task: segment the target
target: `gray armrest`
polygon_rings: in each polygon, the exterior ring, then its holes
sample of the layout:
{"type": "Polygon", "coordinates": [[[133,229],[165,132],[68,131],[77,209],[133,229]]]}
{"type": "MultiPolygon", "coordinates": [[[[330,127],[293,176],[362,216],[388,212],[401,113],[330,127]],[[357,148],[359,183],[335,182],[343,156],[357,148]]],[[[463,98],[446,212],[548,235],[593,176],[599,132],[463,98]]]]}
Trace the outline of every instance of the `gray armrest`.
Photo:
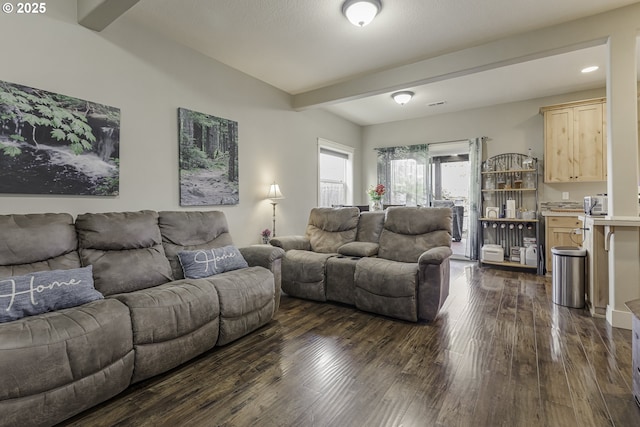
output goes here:
{"type": "Polygon", "coordinates": [[[419,257],[418,261],[420,265],[428,264],[437,265],[441,264],[444,260],[448,258],[452,255],[452,251],[450,247],[444,246],[438,246],[430,249],[426,251],[419,257]]]}
{"type": "Polygon", "coordinates": [[[295,249],[300,250],[311,250],[311,246],[309,240],[303,236],[284,236],[282,237],[275,237],[271,239],[269,243],[274,246],[281,248],[286,251],[295,249]]]}
{"type": "Polygon", "coordinates": [[[272,272],[274,276],[275,293],[274,298],[275,305],[274,310],[274,317],[278,310],[280,303],[282,277],[281,268],[282,259],[285,253],[283,249],[277,247],[266,245],[256,245],[247,247],[239,248],[240,252],[247,262],[248,266],[258,266],[266,268],[272,272]]]}
{"type": "Polygon", "coordinates": [[[446,246],[440,246],[427,250],[420,256],[418,261],[419,271],[418,301],[419,319],[429,321],[433,321],[436,317],[440,309],[443,305],[449,293],[450,267],[450,258],[452,254],[451,248],[446,246]]]}
{"type": "Polygon", "coordinates": [[[277,247],[265,245],[256,245],[247,247],[239,248],[239,251],[247,262],[249,266],[261,266],[271,270],[274,261],[283,257],[285,253],[283,249],[277,247]]]}

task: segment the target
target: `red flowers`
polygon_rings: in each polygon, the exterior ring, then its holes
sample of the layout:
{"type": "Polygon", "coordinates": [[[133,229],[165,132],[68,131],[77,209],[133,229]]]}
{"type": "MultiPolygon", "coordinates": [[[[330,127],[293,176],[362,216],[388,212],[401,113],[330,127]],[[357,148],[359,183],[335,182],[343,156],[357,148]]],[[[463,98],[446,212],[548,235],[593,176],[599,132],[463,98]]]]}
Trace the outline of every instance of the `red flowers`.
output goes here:
{"type": "Polygon", "coordinates": [[[375,187],[371,186],[368,191],[368,193],[369,197],[373,200],[380,200],[385,193],[386,191],[385,187],[381,184],[377,184],[375,187]]]}

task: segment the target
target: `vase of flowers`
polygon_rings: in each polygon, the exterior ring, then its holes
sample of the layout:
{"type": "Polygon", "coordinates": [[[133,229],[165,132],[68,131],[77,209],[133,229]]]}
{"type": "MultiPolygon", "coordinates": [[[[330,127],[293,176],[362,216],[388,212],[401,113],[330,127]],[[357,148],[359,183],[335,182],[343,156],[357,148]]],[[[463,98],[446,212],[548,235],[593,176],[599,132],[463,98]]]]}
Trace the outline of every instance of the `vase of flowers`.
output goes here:
{"type": "Polygon", "coordinates": [[[261,231],[262,240],[263,244],[267,244],[271,235],[271,230],[269,229],[265,229],[261,231]]]}
{"type": "Polygon", "coordinates": [[[368,191],[368,193],[370,200],[370,211],[378,211],[383,210],[382,198],[386,192],[384,185],[380,184],[375,185],[377,186],[371,186],[368,191]]]}

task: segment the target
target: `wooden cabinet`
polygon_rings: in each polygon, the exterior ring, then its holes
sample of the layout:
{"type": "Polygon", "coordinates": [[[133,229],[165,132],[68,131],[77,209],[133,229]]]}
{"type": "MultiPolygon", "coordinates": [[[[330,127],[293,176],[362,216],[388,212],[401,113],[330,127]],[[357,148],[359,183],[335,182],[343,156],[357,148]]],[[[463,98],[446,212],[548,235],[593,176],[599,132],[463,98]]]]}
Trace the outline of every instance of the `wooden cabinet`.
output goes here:
{"type": "Polygon", "coordinates": [[[545,183],[606,181],[607,176],[606,167],[606,147],[605,102],[604,98],[590,100],[544,107],[539,110],[544,116],[544,135],[545,147],[544,166],[545,170],[544,175],[545,183]]]}
{"type": "Polygon", "coordinates": [[[606,308],[608,304],[609,293],[608,278],[608,254],[605,250],[605,226],[601,225],[595,225],[593,219],[587,216],[585,221],[583,235],[583,243],[582,247],[587,251],[587,300],[592,316],[597,316],[604,317],[606,314],[606,308]]]}
{"type": "Polygon", "coordinates": [[[546,216],[545,220],[546,264],[547,273],[552,271],[552,265],[551,248],[555,246],[570,246],[577,247],[581,246],[582,236],[574,234],[574,229],[583,227],[582,222],[577,216],[546,216]]]}

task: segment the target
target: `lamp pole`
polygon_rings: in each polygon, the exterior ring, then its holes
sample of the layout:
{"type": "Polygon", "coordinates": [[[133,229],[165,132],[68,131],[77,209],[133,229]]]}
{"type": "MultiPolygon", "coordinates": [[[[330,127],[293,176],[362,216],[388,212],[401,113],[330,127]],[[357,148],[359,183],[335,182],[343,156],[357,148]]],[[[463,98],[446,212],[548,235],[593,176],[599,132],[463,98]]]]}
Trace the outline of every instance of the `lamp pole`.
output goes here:
{"type": "Polygon", "coordinates": [[[273,207],[273,212],[272,216],[273,226],[272,233],[273,237],[276,237],[276,208],[277,202],[273,201],[271,201],[271,203],[273,207]]]}
{"type": "Polygon", "coordinates": [[[273,207],[272,219],[273,223],[273,237],[277,236],[276,235],[276,208],[277,200],[284,198],[277,183],[274,181],[272,185],[270,186],[267,198],[271,200],[270,202],[273,207]]]}

